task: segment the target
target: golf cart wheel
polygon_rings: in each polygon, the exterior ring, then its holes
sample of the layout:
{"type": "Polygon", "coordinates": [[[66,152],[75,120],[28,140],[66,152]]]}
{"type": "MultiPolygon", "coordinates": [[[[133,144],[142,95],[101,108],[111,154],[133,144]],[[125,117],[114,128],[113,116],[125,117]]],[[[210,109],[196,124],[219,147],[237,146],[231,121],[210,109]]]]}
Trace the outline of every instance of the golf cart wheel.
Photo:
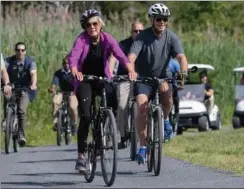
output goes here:
{"type": "Polygon", "coordinates": [[[198,120],[198,128],[199,132],[202,132],[210,130],[209,129],[209,122],[207,116],[201,116],[198,120]]]}
{"type": "Polygon", "coordinates": [[[220,130],[222,126],[221,123],[220,114],[218,114],[216,121],[214,125],[212,125],[212,129],[215,130],[220,130]]]}
{"type": "Polygon", "coordinates": [[[177,134],[178,135],[182,135],[183,133],[183,127],[179,126],[178,125],[177,134]]]}
{"type": "Polygon", "coordinates": [[[240,122],[240,118],[236,116],[235,115],[232,119],[233,128],[235,129],[239,129],[241,126],[240,122]]]}

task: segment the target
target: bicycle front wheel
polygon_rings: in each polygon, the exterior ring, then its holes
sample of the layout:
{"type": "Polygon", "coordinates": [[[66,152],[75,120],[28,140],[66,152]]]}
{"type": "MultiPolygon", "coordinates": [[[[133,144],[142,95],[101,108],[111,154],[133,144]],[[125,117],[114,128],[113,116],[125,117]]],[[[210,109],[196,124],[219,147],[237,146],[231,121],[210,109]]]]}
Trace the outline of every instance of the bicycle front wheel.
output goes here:
{"type": "Polygon", "coordinates": [[[10,108],[8,108],[6,116],[6,122],[5,137],[5,153],[8,154],[10,153],[10,148],[12,136],[12,132],[13,118],[13,110],[10,108]]]}
{"type": "Polygon", "coordinates": [[[58,114],[57,130],[56,141],[57,139],[57,145],[60,146],[61,146],[62,138],[62,126],[63,122],[62,117],[62,112],[61,110],[58,114]]]}
{"type": "Polygon", "coordinates": [[[136,123],[137,107],[137,105],[135,101],[132,105],[131,112],[131,120],[129,121],[131,121],[130,125],[131,123],[130,132],[130,157],[132,161],[135,161],[137,150],[137,138],[136,123]]]}
{"type": "MultiPolygon", "coordinates": [[[[86,153],[88,157],[87,156],[88,169],[86,175],[85,173],[85,178],[88,183],[90,183],[94,180],[96,168],[97,162],[97,152],[98,148],[97,141],[98,141],[95,135],[97,133],[93,133],[95,132],[92,128],[91,139],[87,147],[87,153],[86,153]]],[[[90,127],[93,128],[94,123],[90,123],[90,127]]]]}
{"type": "Polygon", "coordinates": [[[66,115],[65,118],[66,119],[65,122],[65,144],[68,145],[70,144],[72,140],[71,131],[71,124],[69,123],[71,123],[70,119],[68,115],[66,115]]]}
{"type": "Polygon", "coordinates": [[[162,152],[162,126],[163,128],[162,121],[162,111],[160,107],[156,107],[153,114],[154,128],[153,146],[154,156],[154,172],[155,176],[158,176],[160,173],[161,168],[162,152]]]}
{"type": "Polygon", "coordinates": [[[103,178],[107,186],[112,186],[115,180],[117,171],[117,143],[116,136],[117,132],[116,128],[117,128],[113,112],[109,109],[105,109],[104,111],[103,109],[103,117],[99,125],[101,126],[101,140],[102,138],[101,145],[101,166],[103,178]],[[111,150],[111,154],[110,156],[108,152],[111,150]],[[108,169],[111,168],[111,170],[108,169]]]}

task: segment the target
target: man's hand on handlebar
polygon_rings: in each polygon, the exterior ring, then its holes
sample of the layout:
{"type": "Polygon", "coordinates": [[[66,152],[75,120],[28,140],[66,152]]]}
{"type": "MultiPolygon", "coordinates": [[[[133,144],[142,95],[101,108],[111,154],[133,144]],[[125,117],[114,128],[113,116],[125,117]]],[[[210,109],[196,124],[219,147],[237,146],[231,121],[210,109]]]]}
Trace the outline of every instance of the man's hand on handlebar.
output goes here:
{"type": "Polygon", "coordinates": [[[53,89],[49,88],[48,91],[50,93],[54,93],[55,91],[53,89]]]}
{"type": "Polygon", "coordinates": [[[12,91],[12,86],[10,84],[6,84],[6,86],[5,84],[3,88],[4,94],[4,95],[8,95],[7,96],[11,95],[12,91]]]}
{"type": "Polygon", "coordinates": [[[180,80],[178,82],[178,87],[179,89],[183,89],[188,76],[187,72],[180,72],[178,76],[178,79],[176,80],[180,80]]]}

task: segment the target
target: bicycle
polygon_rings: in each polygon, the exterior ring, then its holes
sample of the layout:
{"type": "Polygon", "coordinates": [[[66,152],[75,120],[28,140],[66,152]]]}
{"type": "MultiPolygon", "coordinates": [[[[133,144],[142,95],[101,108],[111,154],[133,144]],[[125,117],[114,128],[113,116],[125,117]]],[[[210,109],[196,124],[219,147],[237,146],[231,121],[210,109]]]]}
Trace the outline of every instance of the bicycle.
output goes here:
{"type": "Polygon", "coordinates": [[[148,107],[148,117],[147,138],[147,153],[146,155],[148,172],[152,172],[152,169],[154,169],[154,175],[157,176],[160,174],[161,167],[162,153],[162,142],[164,139],[164,127],[163,122],[164,124],[164,119],[159,97],[159,88],[160,84],[164,81],[168,81],[168,83],[173,82],[169,79],[160,79],[156,77],[150,78],[152,77],[141,77],[135,81],[138,82],[154,87],[156,89],[155,94],[150,96],[149,98],[148,107]]]}
{"type": "Polygon", "coordinates": [[[99,82],[103,84],[100,104],[96,104],[96,99],[99,95],[93,93],[92,100],[92,105],[90,110],[91,112],[92,118],[90,122],[90,127],[92,132],[90,138],[91,136],[91,140],[87,146],[86,153],[88,157],[87,159],[89,167],[87,171],[84,175],[87,182],[91,183],[94,179],[96,168],[97,160],[97,156],[101,156],[101,163],[102,175],[105,182],[107,186],[112,186],[115,180],[117,171],[117,143],[116,136],[117,132],[116,128],[117,128],[114,115],[111,108],[107,106],[107,103],[105,86],[107,83],[111,83],[113,81],[103,77],[99,77],[91,75],[83,75],[84,81],[92,81],[99,82]],[[111,158],[113,162],[112,165],[112,169],[111,173],[108,173],[107,166],[105,159],[106,157],[106,152],[110,149],[114,150],[111,158]]]}
{"type": "Polygon", "coordinates": [[[16,101],[20,95],[20,93],[24,90],[26,90],[26,88],[20,87],[15,87],[13,84],[12,87],[12,94],[10,98],[11,99],[6,99],[5,112],[6,112],[5,119],[5,153],[8,154],[10,153],[11,138],[12,139],[13,145],[13,149],[15,153],[19,151],[19,146],[18,142],[19,138],[19,127],[18,122],[17,105],[16,101]]]}
{"type": "Polygon", "coordinates": [[[73,92],[68,92],[60,91],[57,93],[62,93],[63,98],[62,99],[61,107],[58,110],[56,115],[58,119],[57,126],[57,133],[56,137],[57,145],[60,146],[61,146],[62,140],[63,134],[64,136],[66,146],[70,144],[72,139],[71,132],[71,127],[70,123],[71,123],[69,107],[68,100],[69,96],[73,95],[73,92]]]}
{"type": "Polygon", "coordinates": [[[182,133],[182,130],[180,126],[179,128],[179,101],[178,94],[177,94],[180,89],[176,88],[174,89],[173,87],[173,97],[172,95],[173,101],[173,105],[169,115],[169,120],[172,126],[173,130],[173,136],[177,136],[177,135],[182,133]]]}
{"type": "MultiPolygon", "coordinates": [[[[134,95],[133,95],[129,97],[128,110],[128,124],[126,128],[125,129],[125,134],[127,141],[126,148],[129,144],[130,146],[130,159],[135,162],[137,150],[137,138],[136,123],[137,107],[136,100],[134,95]]],[[[133,85],[135,83],[129,79],[128,75],[122,75],[120,76],[115,76],[113,79],[114,81],[119,82],[127,81],[132,82],[133,85]]]]}

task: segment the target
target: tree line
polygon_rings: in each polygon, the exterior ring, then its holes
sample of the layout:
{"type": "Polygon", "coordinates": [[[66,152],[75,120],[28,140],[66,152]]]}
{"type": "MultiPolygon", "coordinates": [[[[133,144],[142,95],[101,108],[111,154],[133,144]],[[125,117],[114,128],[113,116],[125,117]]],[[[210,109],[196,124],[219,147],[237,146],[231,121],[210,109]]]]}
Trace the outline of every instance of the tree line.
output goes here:
{"type": "MultiPolygon", "coordinates": [[[[172,15],[171,20],[171,25],[179,31],[184,33],[194,31],[199,32],[209,30],[215,33],[226,33],[229,35],[235,35],[238,39],[244,35],[244,14],[244,2],[223,2],[211,1],[179,2],[167,1],[162,3],[166,4],[170,9],[172,15]]],[[[146,23],[148,23],[147,14],[148,7],[155,2],[151,1],[122,1],[118,2],[108,1],[79,1],[81,2],[73,1],[66,2],[56,1],[38,1],[34,2],[28,1],[1,1],[2,9],[1,13],[4,20],[9,16],[7,15],[13,15],[17,16],[30,7],[56,15],[62,15],[63,19],[70,14],[76,11],[81,12],[88,8],[92,7],[101,10],[105,18],[110,21],[117,22],[125,19],[132,21],[137,18],[146,23]]]]}

